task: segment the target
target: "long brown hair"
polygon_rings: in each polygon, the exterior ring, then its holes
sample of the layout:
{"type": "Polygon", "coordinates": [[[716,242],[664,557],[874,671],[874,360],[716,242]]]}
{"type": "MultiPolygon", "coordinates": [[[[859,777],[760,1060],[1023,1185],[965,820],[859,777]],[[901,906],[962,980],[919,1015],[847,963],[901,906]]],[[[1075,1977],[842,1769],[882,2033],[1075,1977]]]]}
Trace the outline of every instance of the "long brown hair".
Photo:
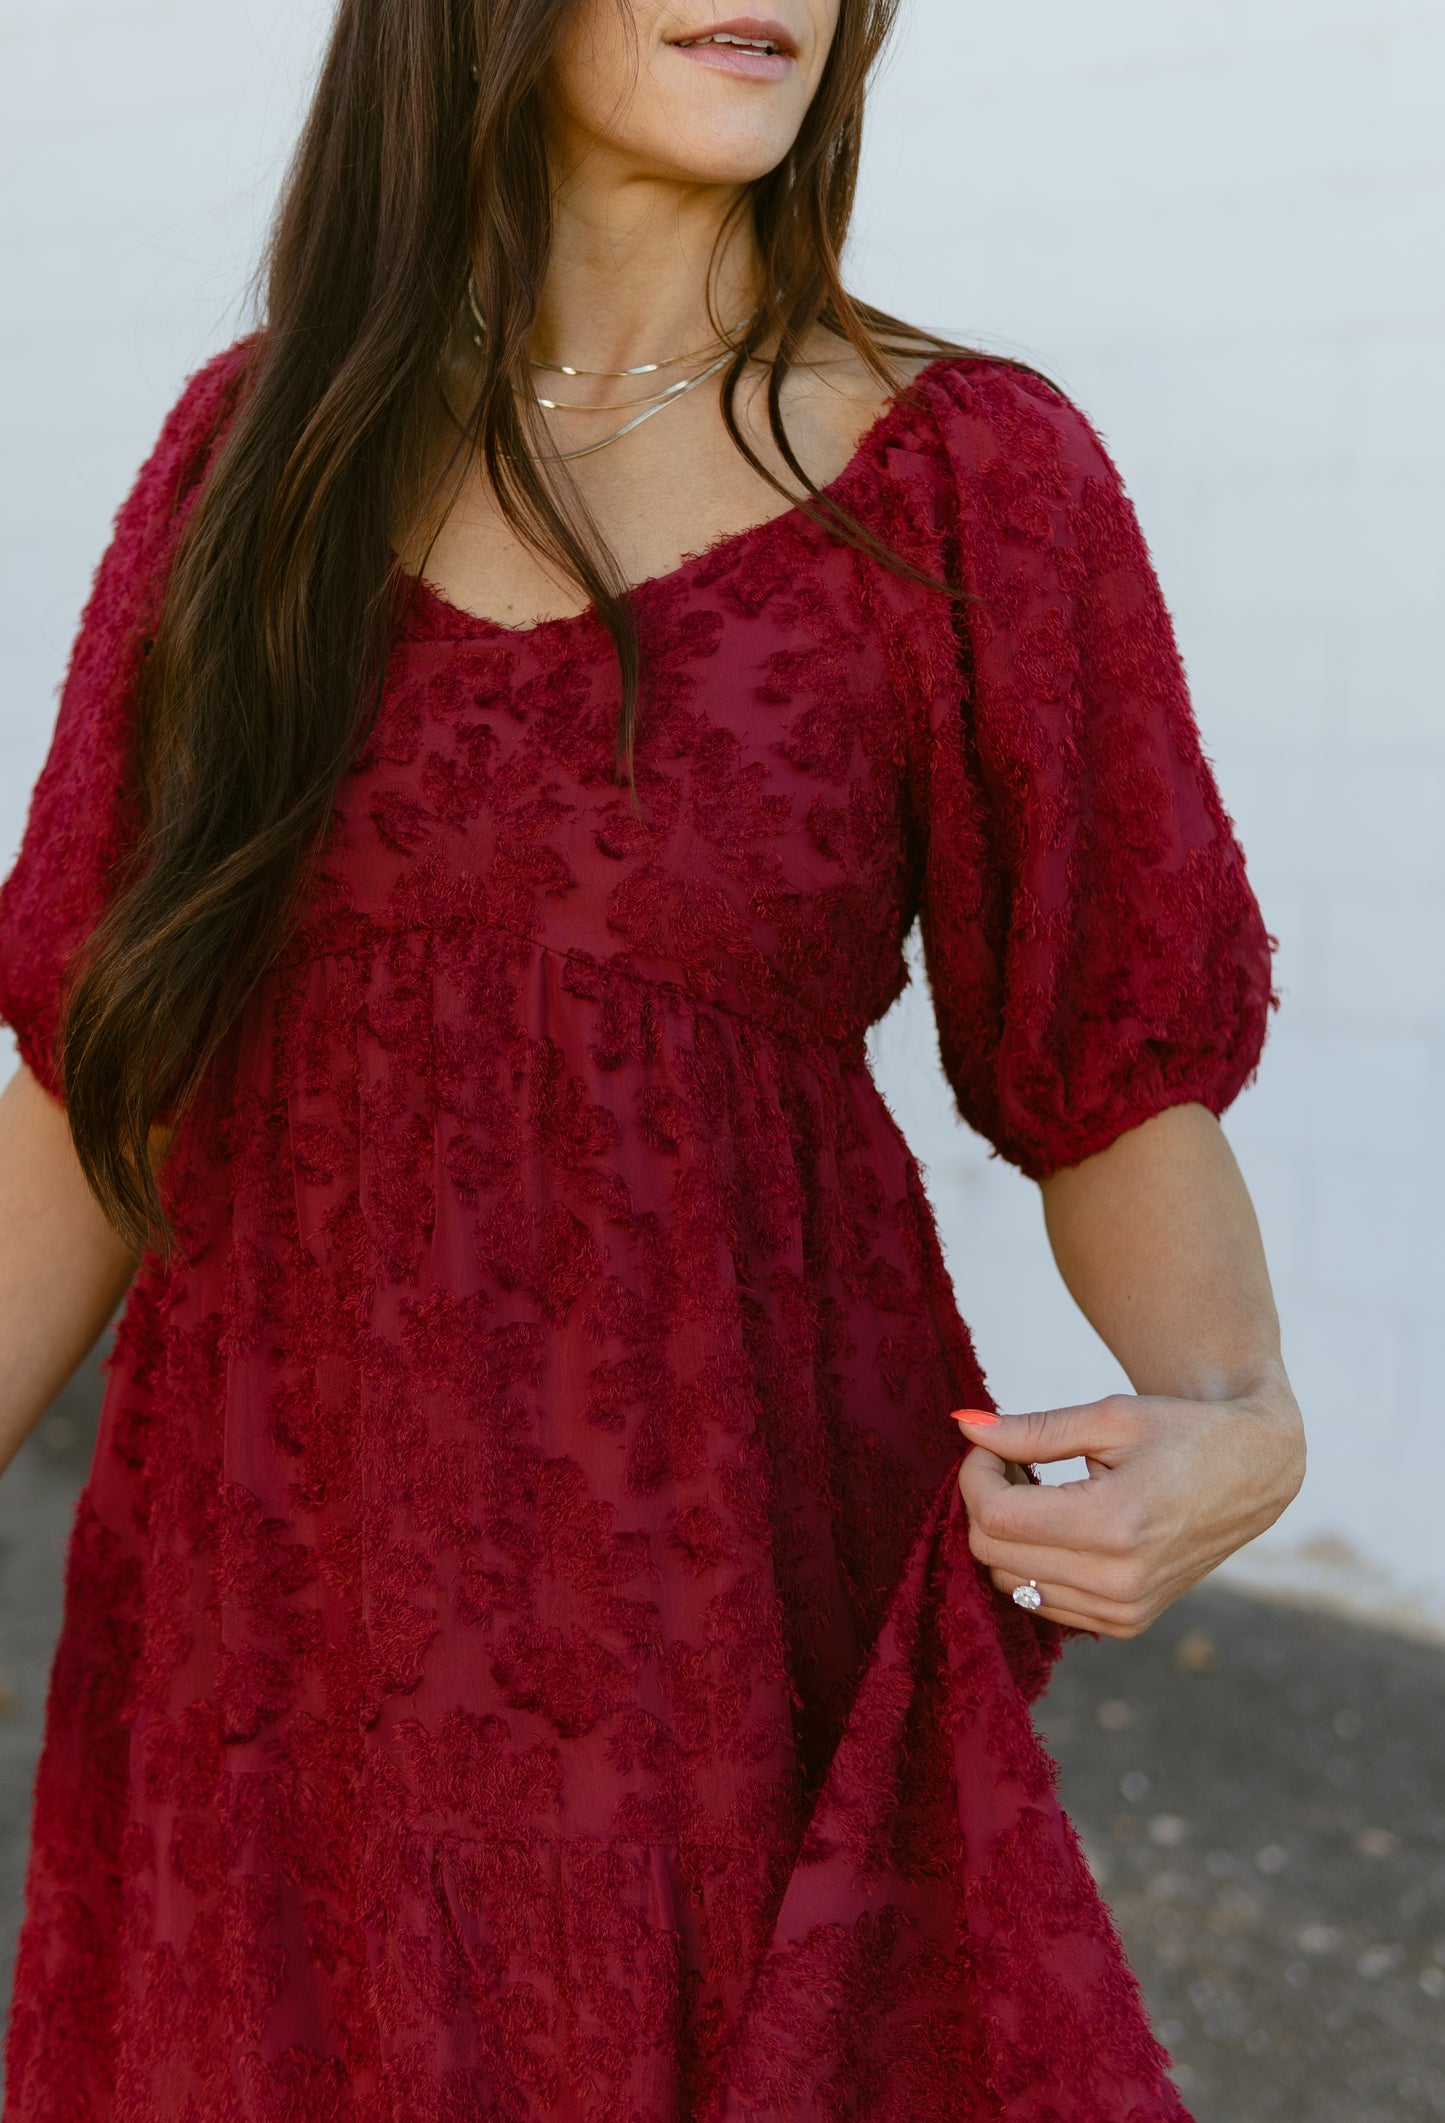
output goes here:
{"type": "MultiPolygon", "coordinates": [[[[552,229],[544,104],[549,68],[574,0],[341,0],[314,100],[288,177],[268,253],[264,311],[234,411],[180,539],[140,689],[136,768],[143,826],[127,875],[83,954],[65,1011],[61,1053],[71,1130],[87,1178],[115,1228],[136,1246],[171,1243],[151,1145],[156,1116],[185,1114],[217,1049],[276,952],[323,841],[336,790],[374,718],[403,576],[395,549],[445,510],[445,492],[415,493],[435,435],[441,363],[472,268],[487,328],[473,409],[442,480],[459,481],[475,452],[514,530],[576,580],[613,637],[620,667],[619,773],[629,778],[644,671],[625,581],[580,499],[533,462],[537,416],[520,408],[552,229]]],[[[736,199],[718,241],[751,212],[762,266],[762,305],[723,376],[721,404],[732,441],[777,491],[888,564],[919,576],[811,481],[789,444],[779,403],[783,381],[818,324],[850,343],[887,391],[899,384],[888,351],[967,352],[848,297],[839,263],[854,201],[866,84],[899,0],[844,0],[821,83],[788,156],[736,199]],[[796,495],[763,464],[739,427],[733,400],[747,362],[773,346],[767,402],[772,437],[802,491],[796,495]]]]}

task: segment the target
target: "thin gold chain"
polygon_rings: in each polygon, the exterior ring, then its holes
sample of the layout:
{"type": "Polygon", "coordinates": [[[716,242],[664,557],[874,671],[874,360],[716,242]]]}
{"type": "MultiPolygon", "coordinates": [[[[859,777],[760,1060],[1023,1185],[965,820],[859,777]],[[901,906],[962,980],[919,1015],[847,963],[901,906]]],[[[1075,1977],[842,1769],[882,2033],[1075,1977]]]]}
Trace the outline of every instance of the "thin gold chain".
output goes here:
{"type": "MultiPolygon", "coordinates": [[[[587,455],[618,439],[653,414],[666,409],[680,393],[652,405],[635,419],[609,435],[575,450],[552,453],[527,452],[533,461],[554,461],[587,455]]],[[[449,420],[460,435],[470,437],[471,431],[457,416],[444,387],[441,394],[444,409],[449,420]]],[[[726,354],[707,369],[687,382],[686,389],[693,389],[719,370],[730,356],[726,354]]]]}
{"type": "MultiPolygon", "coordinates": [[[[721,354],[697,374],[662,387],[642,400],[585,406],[559,402],[534,394],[534,402],[543,409],[582,412],[643,408],[635,417],[603,437],[577,448],[552,452],[527,452],[532,461],[547,462],[569,461],[589,455],[617,441],[718,373],[737,351],[730,338],[721,354]]],[[[576,369],[567,365],[537,362],[532,365],[569,375],[620,376],[650,374],[709,350],[705,348],[692,353],[616,371],[576,369]]],[[[477,330],[472,336],[474,346],[481,347],[487,329],[473,275],[468,274],[467,301],[477,330]]],[[[744,329],[757,314],[756,310],[732,328],[733,336],[744,329]]]]}
{"type": "MultiPolygon", "coordinates": [[[[654,374],[663,369],[697,359],[710,352],[719,342],[715,339],[703,346],[656,361],[647,362],[616,370],[583,368],[530,357],[530,366],[571,377],[622,378],[654,374]]],[[[472,317],[478,329],[472,343],[480,347],[487,328],[474,275],[468,272],[467,297],[472,317]]],[[[756,310],[733,327],[731,337],[744,328],[756,314],[756,310]]],[[[574,408],[578,410],[591,410],[595,408],[574,408]]],[[[553,403],[542,399],[543,404],[553,403]]]]}
{"type": "Polygon", "coordinates": [[[729,349],[702,371],[688,380],[669,396],[649,405],[635,418],[600,439],[581,447],[556,452],[528,453],[537,461],[563,461],[586,456],[621,438],[713,376],[732,358],[733,349],[729,349]]]}
{"type": "Polygon", "coordinates": [[[634,410],[641,406],[682,394],[688,387],[690,379],[681,379],[649,392],[642,393],[627,401],[601,401],[588,404],[556,400],[535,393],[536,403],[544,409],[586,413],[607,410],[634,410]]]}

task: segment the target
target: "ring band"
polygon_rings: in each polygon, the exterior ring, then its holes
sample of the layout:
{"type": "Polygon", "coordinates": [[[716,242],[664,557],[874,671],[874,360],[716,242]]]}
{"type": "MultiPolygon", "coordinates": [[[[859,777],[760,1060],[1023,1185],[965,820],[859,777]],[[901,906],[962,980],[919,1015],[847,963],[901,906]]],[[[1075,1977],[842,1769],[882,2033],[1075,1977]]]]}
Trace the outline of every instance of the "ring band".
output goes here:
{"type": "Polygon", "coordinates": [[[1043,1604],[1043,1596],[1035,1580],[1030,1579],[1026,1584],[1021,1584],[1013,1590],[1011,1597],[1015,1604],[1031,1613],[1039,1612],[1043,1604]]]}

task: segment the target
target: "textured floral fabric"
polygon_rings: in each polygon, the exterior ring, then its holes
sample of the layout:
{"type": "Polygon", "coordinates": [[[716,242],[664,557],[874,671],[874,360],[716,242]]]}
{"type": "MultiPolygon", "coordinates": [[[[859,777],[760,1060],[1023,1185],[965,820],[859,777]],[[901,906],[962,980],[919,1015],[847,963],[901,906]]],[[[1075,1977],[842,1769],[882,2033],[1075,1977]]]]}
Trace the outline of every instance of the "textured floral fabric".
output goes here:
{"type": "MultiPolygon", "coordinates": [[[[1195,733],[1168,620],[1129,503],[1085,420],[1046,385],[1005,365],[944,357],[881,415],[832,491],[911,558],[971,591],[962,608],[848,548],[797,510],[722,541],[634,593],[648,661],[635,808],[612,774],[618,679],[609,640],[591,613],[509,631],[418,587],[396,639],[379,723],[341,790],[318,884],[178,1138],[165,1182],[181,1245],[172,1269],[144,1260],[117,1336],[94,1465],[73,1530],[9,2040],[8,2123],[1179,2123],[1184,2115],[1028,1718],[1059,1641],[996,1595],[969,1555],[952,1406],[988,1401],[914,1163],[864,1064],[864,1035],[905,984],[904,939],[920,917],[944,1060],[963,1115],[1031,1175],[1076,1161],[1171,1102],[1228,1103],[1256,1064],[1269,1000],[1269,945],[1195,733]]],[[[129,834],[128,705],[179,521],[242,376],[244,345],[192,381],[124,510],[90,602],[20,859],[0,902],[0,1001],[29,1065],[54,1091],[57,1000],[129,834]]]]}

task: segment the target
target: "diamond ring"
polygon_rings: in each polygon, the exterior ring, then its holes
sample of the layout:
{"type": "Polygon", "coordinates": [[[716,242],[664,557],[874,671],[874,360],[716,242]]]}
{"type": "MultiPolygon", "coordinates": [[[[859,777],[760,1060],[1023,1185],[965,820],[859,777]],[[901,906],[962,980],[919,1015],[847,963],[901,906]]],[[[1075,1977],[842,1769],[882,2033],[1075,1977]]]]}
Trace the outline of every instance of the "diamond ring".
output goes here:
{"type": "Polygon", "coordinates": [[[1015,1604],[1031,1613],[1039,1611],[1043,1604],[1043,1596],[1035,1580],[1029,1580],[1026,1584],[1021,1584],[1014,1589],[1011,1596],[1015,1604]]]}

